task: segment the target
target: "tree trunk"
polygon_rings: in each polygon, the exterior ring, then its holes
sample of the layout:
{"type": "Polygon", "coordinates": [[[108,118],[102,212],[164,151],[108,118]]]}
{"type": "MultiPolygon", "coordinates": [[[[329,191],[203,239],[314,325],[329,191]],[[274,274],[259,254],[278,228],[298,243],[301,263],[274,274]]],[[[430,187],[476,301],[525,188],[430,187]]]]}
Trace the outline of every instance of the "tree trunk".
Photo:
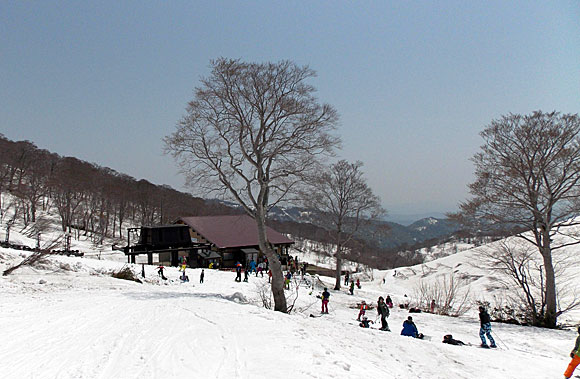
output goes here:
{"type": "Polygon", "coordinates": [[[340,244],[337,244],[336,259],[336,271],[335,276],[336,280],[334,290],[340,290],[341,286],[341,271],[342,265],[341,248],[340,244]]]}
{"type": "Polygon", "coordinates": [[[269,268],[272,273],[272,280],[271,285],[274,301],[274,310],[277,311],[286,313],[288,312],[287,303],[284,291],[284,278],[282,273],[280,260],[271,247],[269,242],[267,241],[267,237],[265,221],[265,216],[263,212],[258,211],[255,220],[257,224],[259,244],[260,250],[266,254],[269,264],[269,268]]]}
{"type": "Polygon", "coordinates": [[[557,323],[557,315],[556,288],[554,268],[552,260],[550,239],[549,230],[544,230],[542,234],[544,243],[541,249],[546,277],[545,291],[546,301],[546,312],[544,316],[544,322],[546,327],[555,328],[557,323]]]}

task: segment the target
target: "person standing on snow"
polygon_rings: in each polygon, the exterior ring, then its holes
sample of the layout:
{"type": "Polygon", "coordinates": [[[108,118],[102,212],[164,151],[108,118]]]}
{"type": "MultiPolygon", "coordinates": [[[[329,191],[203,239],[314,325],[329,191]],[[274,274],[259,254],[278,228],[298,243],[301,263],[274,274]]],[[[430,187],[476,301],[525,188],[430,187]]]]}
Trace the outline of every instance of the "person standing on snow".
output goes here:
{"type": "Polygon", "coordinates": [[[368,307],[365,301],[363,300],[360,305],[360,310],[357,319],[357,321],[361,321],[361,316],[365,316],[366,310],[368,307]]]}
{"type": "Polygon", "coordinates": [[[384,299],[382,296],[378,298],[377,311],[381,318],[381,326],[380,330],[386,331],[390,331],[387,321],[387,317],[388,318],[390,313],[389,310],[384,301],[384,299]]]}
{"type": "Polygon", "coordinates": [[[354,281],[351,281],[350,283],[350,287],[349,289],[350,295],[354,295],[354,285],[355,285],[354,281]]]}
{"type": "Polygon", "coordinates": [[[328,305],[330,294],[327,288],[324,288],[324,290],[322,294],[322,309],[321,313],[324,314],[328,314],[328,305]]]}
{"type": "Polygon", "coordinates": [[[356,284],[357,288],[360,289],[361,289],[361,286],[360,281],[357,277],[356,284]]]}
{"type": "Polygon", "coordinates": [[[345,276],[344,285],[348,285],[349,283],[349,272],[348,270],[345,274],[345,276]]]}
{"type": "Polygon", "coordinates": [[[236,276],[235,281],[237,282],[241,282],[241,272],[242,266],[241,268],[241,263],[238,262],[236,265],[236,276]]]}
{"type": "Polygon", "coordinates": [[[575,369],[580,363],[580,328],[579,326],[578,331],[579,335],[576,340],[575,345],[573,350],[571,351],[570,356],[572,359],[567,368],[564,374],[565,379],[566,378],[571,378],[573,373],[575,369]]]}
{"type": "Polygon", "coordinates": [[[202,269],[200,276],[200,284],[204,282],[204,269],[202,269]]]}
{"type": "Polygon", "coordinates": [[[479,306],[479,311],[480,325],[481,325],[479,334],[482,342],[481,347],[486,348],[496,348],[497,346],[491,334],[491,326],[490,317],[488,313],[483,306],[479,306]],[[490,345],[488,346],[486,341],[485,336],[489,339],[490,345]]]}

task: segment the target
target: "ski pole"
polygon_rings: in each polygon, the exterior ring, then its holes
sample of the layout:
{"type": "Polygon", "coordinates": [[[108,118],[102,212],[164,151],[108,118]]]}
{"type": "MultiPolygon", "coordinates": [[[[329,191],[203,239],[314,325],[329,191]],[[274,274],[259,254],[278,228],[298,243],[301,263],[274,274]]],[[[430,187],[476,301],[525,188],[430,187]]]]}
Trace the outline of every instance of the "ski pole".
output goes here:
{"type": "Polygon", "coordinates": [[[505,346],[508,351],[509,349],[509,348],[502,339],[498,336],[496,332],[492,331],[493,335],[497,338],[498,338],[500,342],[501,342],[503,346],[505,346]]]}

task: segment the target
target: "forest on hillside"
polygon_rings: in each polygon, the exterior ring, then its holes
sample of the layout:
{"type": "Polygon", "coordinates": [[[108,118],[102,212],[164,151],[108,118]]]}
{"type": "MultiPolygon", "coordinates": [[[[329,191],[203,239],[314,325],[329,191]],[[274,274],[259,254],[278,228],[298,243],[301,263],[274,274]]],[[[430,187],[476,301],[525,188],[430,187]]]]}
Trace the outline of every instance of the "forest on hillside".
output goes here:
{"type": "MultiPolygon", "coordinates": [[[[81,234],[89,237],[99,245],[106,238],[126,238],[126,228],[137,225],[158,225],[171,223],[179,217],[232,214],[241,213],[241,209],[229,206],[217,200],[206,200],[174,189],[166,185],[156,185],[144,179],[139,180],[123,173],[72,157],[62,156],[40,148],[30,141],[12,141],[0,134],[0,194],[9,192],[11,200],[3,203],[0,196],[0,227],[4,229],[16,222],[25,226],[34,225],[34,231],[43,233],[43,222],[37,218],[40,211],[55,212],[59,218],[62,231],[70,233],[78,238],[81,234]]],[[[361,238],[350,241],[346,255],[348,259],[380,268],[388,268],[421,262],[421,257],[411,249],[385,248],[372,239],[361,238]]],[[[329,254],[333,252],[331,235],[322,227],[308,223],[270,219],[268,224],[281,232],[289,234],[297,238],[314,240],[327,245],[329,254]]]]}
{"type": "Polygon", "coordinates": [[[197,216],[236,213],[236,210],[214,201],[207,201],[164,185],[155,185],[143,179],[139,180],[109,168],[100,166],[71,157],[65,157],[39,148],[30,141],[11,141],[0,134],[0,193],[9,193],[17,200],[4,204],[0,203],[0,223],[5,225],[19,221],[26,226],[36,222],[39,210],[53,209],[58,213],[63,231],[90,234],[94,239],[102,241],[103,237],[124,238],[124,228],[135,225],[154,225],[170,223],[180,216],[197,216]],[[10,219],[4,219],[11,207],[10,219]]]}

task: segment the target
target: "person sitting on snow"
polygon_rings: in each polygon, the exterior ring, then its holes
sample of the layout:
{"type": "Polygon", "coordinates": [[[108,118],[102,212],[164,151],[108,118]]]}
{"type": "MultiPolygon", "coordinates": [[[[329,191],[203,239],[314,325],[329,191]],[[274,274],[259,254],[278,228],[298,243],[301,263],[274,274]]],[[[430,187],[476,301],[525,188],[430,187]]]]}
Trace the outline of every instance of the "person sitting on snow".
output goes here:
{"type": "Polygon", "coordinates": [[[370,328],[370,325],[371,323],[374,324],[374,321],[370,320],[369,321],[367,316],[363,316],[363,318],[359,325],[360,327],[365,328],[370,328]]]}
{"type": "Polygon", "coordinates": [[[405,320],[403,324],[403,328],[401,332],[401,335],[408,336],[421,339],[423,338],[423,334],[418,332],[417,328],[413,320],[412,316],[408,316],[407,320],[405,320]]]}
{"type": "Polygon", "coordinates": [[[385,304],[390,308],[394,307],[393,306],[393,303],[391,297],[390,299],[390,295],[387,295],[387,296],[385,300],[385,304]]]}

